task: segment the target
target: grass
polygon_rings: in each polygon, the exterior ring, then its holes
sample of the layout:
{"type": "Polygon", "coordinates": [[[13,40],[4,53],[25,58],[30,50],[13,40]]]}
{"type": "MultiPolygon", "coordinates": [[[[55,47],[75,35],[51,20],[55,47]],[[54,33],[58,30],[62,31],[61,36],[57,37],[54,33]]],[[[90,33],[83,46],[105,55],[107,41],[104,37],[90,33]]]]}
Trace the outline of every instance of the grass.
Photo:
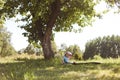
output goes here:
{"type": "Polygon", "coordinates": [[[76,65],[64,64],[59,63],[58,59],[51,60],[49,61],[45,61],[43,58],[34,56],[22,55],[23,56],[18,56],[3,58],[0,59],[0,80],[120,80],[120,58],[118,59],[111,59],[113,58],[108,59],[92,60],[84,61],[80,61],[78,62],[82,64],[76,65]],[[84,62],[101,62],[101,64],[84,64],[84,62]]]}

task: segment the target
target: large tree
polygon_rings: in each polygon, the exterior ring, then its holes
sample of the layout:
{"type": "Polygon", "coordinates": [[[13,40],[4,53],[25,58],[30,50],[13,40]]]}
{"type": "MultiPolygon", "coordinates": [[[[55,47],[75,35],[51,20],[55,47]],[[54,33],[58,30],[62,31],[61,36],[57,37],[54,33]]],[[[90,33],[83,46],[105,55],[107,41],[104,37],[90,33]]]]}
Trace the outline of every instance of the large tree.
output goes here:
{"type": "Polygon", "coordinates": [[[3,8],[0,11],[0,13],[4,13],[5,16],[9,18],[14,17],[18,14],[24,15],[21,21],[25,21],[27,22],[26,25],[20,26],[26,30],[26,33],[23,34],[27,37],[28,37],[29,42],[33,42],[41,45],[43,49],[45,59],[49,59],[53,57],[54,57],[54,55],[53,51],[51,47],[51,39],[53,39],[53,31],[70,31],[74,28],[73,27],[72,25],[76,23],[79,24],[80,27],[86,26],[92,23],[92,17],[96,16],[95,15],[94,7],[95,5],[95,0],[6,0],[6,1],[3,8]]]}

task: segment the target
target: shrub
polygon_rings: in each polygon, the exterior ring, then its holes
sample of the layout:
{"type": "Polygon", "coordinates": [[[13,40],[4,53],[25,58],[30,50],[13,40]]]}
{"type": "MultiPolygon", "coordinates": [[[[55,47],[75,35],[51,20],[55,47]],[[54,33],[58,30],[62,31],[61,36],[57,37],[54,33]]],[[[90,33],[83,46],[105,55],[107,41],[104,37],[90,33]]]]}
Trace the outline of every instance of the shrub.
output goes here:
{"type": "Polygon", "coordinates": [[[93,58],[93,59],[98,60],[104,59],[99,55],[95,55],[93,58]]]}

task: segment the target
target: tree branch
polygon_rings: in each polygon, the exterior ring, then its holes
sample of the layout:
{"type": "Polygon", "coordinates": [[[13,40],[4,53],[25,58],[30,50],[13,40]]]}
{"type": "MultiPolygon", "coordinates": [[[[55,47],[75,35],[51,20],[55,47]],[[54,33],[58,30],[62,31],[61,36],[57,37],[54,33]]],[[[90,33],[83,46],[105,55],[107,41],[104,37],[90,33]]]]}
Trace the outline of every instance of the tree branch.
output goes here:
{"type": "Polygon", "coordinates": [[[49,15],[49,19],[47,24],[47,28],[45,32],[45,37],[47,35],[51,35],[52,33],[52,29],[54,26],[56,20],[59,15],[61,6],[61,1],[59,0],[55,0],[51,5],[51,14],[49,15]]]}

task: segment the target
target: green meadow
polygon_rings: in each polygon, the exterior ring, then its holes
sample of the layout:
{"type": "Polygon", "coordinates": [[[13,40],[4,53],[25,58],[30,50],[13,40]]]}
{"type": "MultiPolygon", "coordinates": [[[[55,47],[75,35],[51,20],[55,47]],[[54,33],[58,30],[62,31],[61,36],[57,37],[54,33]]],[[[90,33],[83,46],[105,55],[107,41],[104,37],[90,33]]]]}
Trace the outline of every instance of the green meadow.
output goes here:
{"type": "Polygon", "coordinates": [[[96,59],[84,61],[76,61],[80,64],[77,65],[67,64],[61,64],[60,60],[58,58],[51,60],[48,61],[43,59],[42,57],[30,56],[18,56],[20,57],[13,56],[15,57],[11,57],[1,58],[0,61],[0,80],[120,80],[120,58],[116,59],[108,58],[110,59],[96,59]],[[100,62],[100,64],[93,64],[90,62],[100,62]]]}

